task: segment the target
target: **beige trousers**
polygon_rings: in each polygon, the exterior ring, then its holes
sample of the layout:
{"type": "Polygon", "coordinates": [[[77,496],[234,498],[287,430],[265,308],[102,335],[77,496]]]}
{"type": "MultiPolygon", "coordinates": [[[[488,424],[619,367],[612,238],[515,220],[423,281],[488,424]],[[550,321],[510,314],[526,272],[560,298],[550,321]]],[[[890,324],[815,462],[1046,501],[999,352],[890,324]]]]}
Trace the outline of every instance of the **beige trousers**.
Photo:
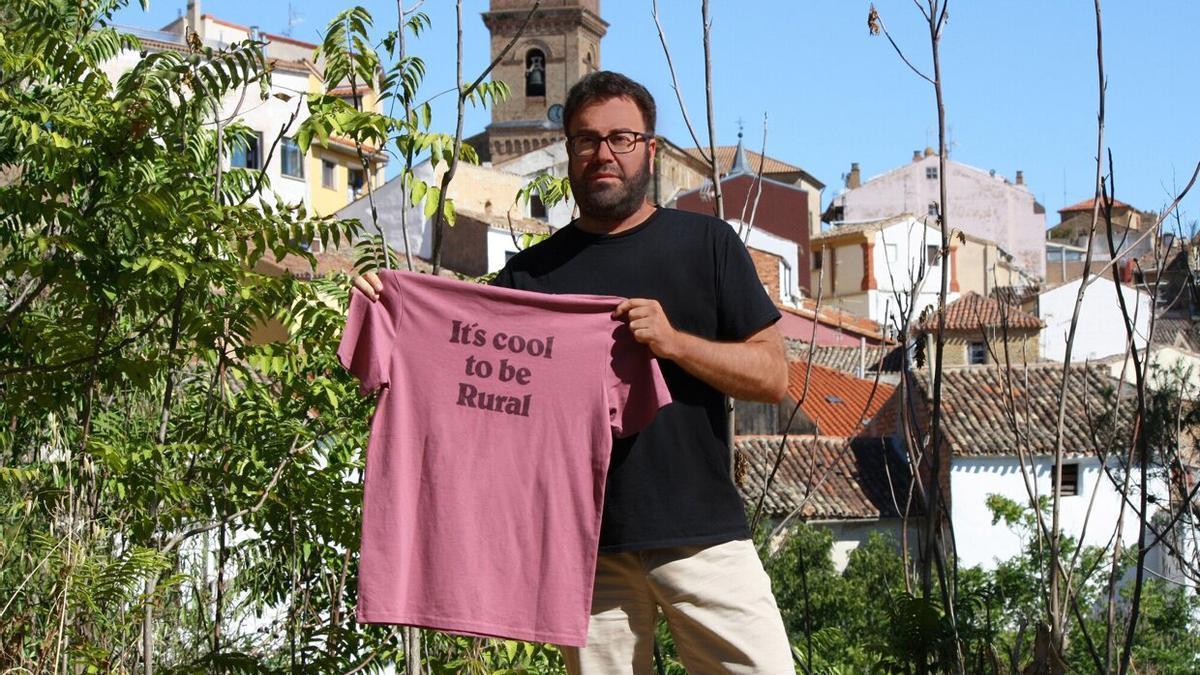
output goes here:
{"type": "Polygon", "coordinates": [[[658,609],[662,610],[675,641],[681,659],[690,674],[750,673],[774,675],[795,673],[789,642],[766,574],[750,540],[739,540],[719,544],[603,554],[599,555],[586,648],[561,648],[570,675],[640,675],[653,673],[653,640],[658,609]]]}

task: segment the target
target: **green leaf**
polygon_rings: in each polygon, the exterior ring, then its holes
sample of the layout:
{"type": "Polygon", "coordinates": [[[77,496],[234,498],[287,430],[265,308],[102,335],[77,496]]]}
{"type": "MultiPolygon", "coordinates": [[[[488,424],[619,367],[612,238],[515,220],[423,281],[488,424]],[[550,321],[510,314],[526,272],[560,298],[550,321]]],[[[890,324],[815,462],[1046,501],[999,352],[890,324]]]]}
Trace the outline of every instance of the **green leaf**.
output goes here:
{"type": "Polygon", "coordinates": [[[424,210],[424,215],[427,219],[432,217],[437,211],[441,190],[437,187],[429,187],[427,192],[424,210]]]}
{"type": "Polygon", "coordinates": [[[425,182],[414,178],[411,190],[410,202],[412,206],[417,206],[426,195],[429,186],[425,182]]]}

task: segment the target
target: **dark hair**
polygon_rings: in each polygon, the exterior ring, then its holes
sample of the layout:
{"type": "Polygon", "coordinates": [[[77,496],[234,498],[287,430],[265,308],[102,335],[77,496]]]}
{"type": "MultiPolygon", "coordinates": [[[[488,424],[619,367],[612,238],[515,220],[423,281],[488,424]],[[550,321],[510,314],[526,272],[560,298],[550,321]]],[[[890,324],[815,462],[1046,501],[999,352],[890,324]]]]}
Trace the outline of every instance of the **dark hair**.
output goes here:
{"type": "Polygon", "coordinates": [[[570,120],[582,108],[592,103],[620,97],[627,97],[633,100],[639,108],[646,127],[645,133],[653,137],[656,120],[656,105],[652,96],[645,87],[622,74],[610,71],[597,71],[584,76],[570,89],[565,102],[563,116],[563,128],[565,133],[569,128],[570,120]]]}

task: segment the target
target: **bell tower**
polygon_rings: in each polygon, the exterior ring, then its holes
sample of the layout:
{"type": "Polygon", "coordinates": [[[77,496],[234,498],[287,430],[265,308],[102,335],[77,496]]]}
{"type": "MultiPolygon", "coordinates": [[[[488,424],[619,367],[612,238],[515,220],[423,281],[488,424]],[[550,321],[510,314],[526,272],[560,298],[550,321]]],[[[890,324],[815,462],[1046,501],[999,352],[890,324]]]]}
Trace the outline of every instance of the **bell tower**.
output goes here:
{"type": "MultiPolygon", "coordinates": [[[[551,114],[554,107],[559,114],[568,90],[583,76],[600,68],[600,44],[608,25],[599,15],[599,0],[544,0],[521,36],[491,74],[493,80],[505,81],[510,90],[509,98],[493,106],[491,123],[487,128],[487,153],[496,164],[563,139],[560,116],[551,114]]],[[[517,32],[534,4],[532,0],[490,0],[490,9],[481,16],[491,35],[491,58],[495,59],[517,32]]]]}

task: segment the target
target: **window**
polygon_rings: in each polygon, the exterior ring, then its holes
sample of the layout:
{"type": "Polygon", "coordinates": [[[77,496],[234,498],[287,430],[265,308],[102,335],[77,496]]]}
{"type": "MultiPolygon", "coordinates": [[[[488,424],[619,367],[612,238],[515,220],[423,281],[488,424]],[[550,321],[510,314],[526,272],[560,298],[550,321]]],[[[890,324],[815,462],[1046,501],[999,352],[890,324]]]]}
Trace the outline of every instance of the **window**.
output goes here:
{"type": "Polygon", "coordinates": [[[934,180],[938,180],[938,166],[932,166],[926,167],[925,174],[927,179],[934,180]]]}
{"type": "MultiPolygon", "coordinates": [[[[1062,472],[1062,477],[1061,496],[1076,496],[1080,494],[1079,483],[1080,475],[1078,463],[1064,463],[1061,468],[1062,472]]],[[[1051,465],[1050,469],[1053,477],[1053,466],[1051,465]]]]}
{"type": "Polygon", "coordinates": [[[813,269],[821,269],[823,262],[823,251],[814,251],[812,255],[813,255],[813,269]]]}
{"type": "Polygon", "coordinates": [[[322,186],[327,188],[336,189],[336,165],[334,162],[327,160],[322,160],[322,186]]]}
{"type": "Polygon", "coordinates": [[[542,220],[548,219],[547,210],[540,196],[536,195],[531,195],[529,200],[530,212],[530,217],[542,220]]]}
{"type": "Polygon", "coordinates": [[[985,343],[981,342],[970,342],[968,345],[968,363],[972,365],[980,365],[986,363],[986,354],[987,352],[985,343]]]}
{"type": "Polygon", "coordinates": [[[931,217],[938,217],[939,213],[939,210],[937,202],[930,202],[927,211],[927,215],[931,217]]]}
{"type": "Polygon", "coordinates": [[[898,254],[898,248],[896,244],[885,244],[886,262],[893,263],[897,262],[898,254]]]}
{"type": "Polygon", "coordinates": [[[935,245],[926,245],[927,265],[931,267],[936,267],[940,265],[940,261],[941,259],[939,247],[935,245]]]}
{"type": "Polygon", "coordinates": [[[303,168],[303,156],[297,142],[292,138],[284,138],[281,145],[281,171],[283,175],[299,178],[303,178],[304,173],[303,168]]]}
{"type": "Polygon", "coordinates": [[[349,95],[339,97],[348,104],[348,105],[356,110],[362,110],[362,95],[349,95]]]}
{"type": "Polygon", "coordinates": [[[262,133],[254,132],[248,140],[247,144],[236,146],[233,151],[231,159],[231,166],[240,168],[251,169],[261,169],[261,161],[262,133]]]}
{"type": "Polygon", "coordinates": [[[361,190],[364,185],[364,172],[360,169],[348,169],[348,188],[349,198],[353,200],[358,198],[361,190]]]}
{"type": "Polygon", "coordinates": [[[530,97],[545,97],[545,55],[540,49],[531,49],[526,53],[525,62],[525,96],[530,97]]]}

